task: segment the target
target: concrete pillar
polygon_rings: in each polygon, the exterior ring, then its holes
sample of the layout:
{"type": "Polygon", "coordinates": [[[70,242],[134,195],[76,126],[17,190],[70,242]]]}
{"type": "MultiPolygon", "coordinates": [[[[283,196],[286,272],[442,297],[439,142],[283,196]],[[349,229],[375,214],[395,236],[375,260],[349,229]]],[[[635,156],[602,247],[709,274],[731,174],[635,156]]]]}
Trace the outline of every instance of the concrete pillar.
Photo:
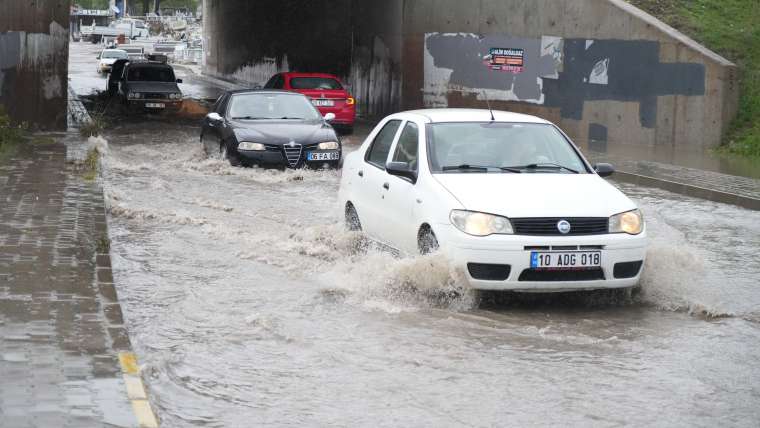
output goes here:
{"type": "Polygon", "coordinates": [[[57,130],[66,129],[68,53],[69,34],[68,27],[70,5],[68,1],[58,0],[1,0],[0,5],[0,102],[9,113],[13,120],[19,122],[27,122],[37,128],[47,130],[57,130]]]}

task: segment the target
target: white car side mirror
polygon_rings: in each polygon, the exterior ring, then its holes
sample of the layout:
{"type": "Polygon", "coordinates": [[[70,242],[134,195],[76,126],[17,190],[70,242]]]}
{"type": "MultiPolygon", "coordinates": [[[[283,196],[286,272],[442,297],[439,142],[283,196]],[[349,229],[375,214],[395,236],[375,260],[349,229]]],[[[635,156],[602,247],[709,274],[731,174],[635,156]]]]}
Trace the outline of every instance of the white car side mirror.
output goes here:
{"type": "Polygon", "coordinates": [[[334,113],[330,112],[331,113],[327,113],[324,117],[325,121],[329,122],[335,119],[336,117],[336,115],[334,113]]]}
{"type": "Polygon", "coordinates": [[[206,116],[209,121],[218,123],[223,121],[223,119],[219,114],[215,112],[211,112],[206,116]]]}

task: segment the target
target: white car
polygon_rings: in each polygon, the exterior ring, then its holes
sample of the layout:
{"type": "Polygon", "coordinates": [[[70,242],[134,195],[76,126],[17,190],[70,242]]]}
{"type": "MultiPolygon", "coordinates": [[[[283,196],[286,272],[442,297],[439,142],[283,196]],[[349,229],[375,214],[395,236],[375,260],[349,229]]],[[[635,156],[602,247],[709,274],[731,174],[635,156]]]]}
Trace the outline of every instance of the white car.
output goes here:
{"type": "Polygon", "coordinates": [[[638,285],[646,255],[647,239],[643,217],[636,205],[620,191],[602,178],[615,172],[610,164],[591,165],[566,135],[556,125],[536,117],[499,111],[456,109],[434,109],[404,112],[392,115],[381,121],[358,150],[345,157],[339,196],[349,228],[362,231],[371,238],[407,254],[426,253],[440,249],[464,272],[472,288],[534,292],[630,288],[638,285]]]}
{"type": "Polygon", "coordinates": [[[126,51],[117,49],[104,49],[98,56],[97,73],[103,73],[110,72],[113,65],[118,59],[129,59],[128,53],[126,51]]]}

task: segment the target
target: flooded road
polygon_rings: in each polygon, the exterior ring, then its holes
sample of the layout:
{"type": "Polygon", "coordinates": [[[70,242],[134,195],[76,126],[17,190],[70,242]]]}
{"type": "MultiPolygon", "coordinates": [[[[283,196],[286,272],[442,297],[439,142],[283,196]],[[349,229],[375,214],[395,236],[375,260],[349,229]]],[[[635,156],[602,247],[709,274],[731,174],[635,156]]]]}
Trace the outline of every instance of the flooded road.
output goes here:
{"type": "MultiPolygon", "coordinates": [[[[519,426],[542,425],[583,426],[758,426],[760,415],[760,214],[651,189],[620,185],[645,211],[652,241],[641,297],[621,305],[595,293],[524,301],[499,298],[478,304],[471,294],[455,297],[447,291],[458,288],[457,277],[439,256],[398,259],[382,251],[360,249],[361,237],[344,230],[337,194],[340,171],[276,171],[236,168],[202,155],[195,124],[150,123],[117,126],[107,133],[111,152],[105,157],[104,182],[108,204],[114,273],[133,344],[144,368],[151,396],[164,427],[321,426],[519,426]]],[[[361,138],[351,137],[346,150],[354,150],[361,138]]]]}

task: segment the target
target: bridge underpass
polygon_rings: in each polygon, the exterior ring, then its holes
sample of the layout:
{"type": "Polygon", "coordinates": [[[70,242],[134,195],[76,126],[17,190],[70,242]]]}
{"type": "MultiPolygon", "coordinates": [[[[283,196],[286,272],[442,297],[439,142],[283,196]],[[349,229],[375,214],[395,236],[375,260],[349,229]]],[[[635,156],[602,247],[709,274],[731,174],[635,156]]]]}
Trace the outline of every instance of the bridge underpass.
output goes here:
{"type": "Polygon", "coordinates": [[[25,122],[36,128],[45,129],[66,129],[67,92],[69,3],[65,1],[53,0],[24,1],[20,0],[3,0],[0,4],[0,104],[16,122],[25,122]]]}
{"type": "MultiPolygon", "coordinates": [[[[497,108],[539,115],[558,124],[577,140],[602,150],[619,143],[663,147],[701,149],[719,144],[737,110],[738,90],[735,65],[621,0],[493,0],[474,2],[451,0],[391,0],[384,2],[361,0],[204,0],[205,73],[260,85],[278,70],[333,72],[344,78],[358,102],[359,114],[373,118],[401,109],[425,107],[486,107],[486,98],[497,108]]],[[[17,121],[27,121],[45,129],[64,128],[66,113],[66,72],[68,60],[68,2],[37,0],[30,7],[22,0],[3,1],[0,18],[0,101],[17,121]]]]}
{"type": "Polygon", "coordinates": [[[204,1],[205,73],[259,85],[279,71],[332,72],[342,77],[355,95],[360,115],[376,117],[401,109],[428,107],[486,107],[486,98],[497,108],[538,115],[558,124],[577,140],[604,149],[617,143],[695,149],[718,145],[737,109],[736,66],[622,0],[509,0],[469,2],[454,0],[393,0],[385,2],[362,0],[208,0],[204,1]],[[514,61],[506,67],[498,61],[514,61]]]}

